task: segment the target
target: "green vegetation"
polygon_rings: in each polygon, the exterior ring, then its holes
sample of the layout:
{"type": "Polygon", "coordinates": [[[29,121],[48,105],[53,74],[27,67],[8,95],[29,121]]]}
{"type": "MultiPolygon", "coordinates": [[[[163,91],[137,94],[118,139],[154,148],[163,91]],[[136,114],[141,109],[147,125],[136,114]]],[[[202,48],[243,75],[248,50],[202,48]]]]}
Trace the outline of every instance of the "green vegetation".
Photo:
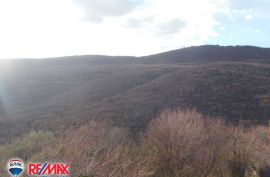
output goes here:
{"type": "Polygon", "coordinates": [[[72,172],[72,176],[85,177],[188,177],[241,177],[262,176],[263,172],[269,168],[270,162],[270,145],[269,128],[261,126],[246,128],[240,125],[236,126],[230,125],[221,120],[208,118],[194,111],[166,110],[150,123],[146,131],[134,140],[127,129],[115,127],[109,123],[102,121],[92,121],[88,124],[76,129],[71,130],[63,135],[54,135],[49,132],[31,132],[23,138],[16,139],[10,143],[0,147],[0,157],[2,165],[11,157],[20,157],[26,161],[39,161],[44,162],[50,160],[71,163],[72,172]]]}
{"type": "Polygon", "coordinates": [[[10,143],[5,146],[1,146],[2,153],[0,153],[0,159],[7,159],[13,157],[21,157],[22,159],[29,160],[37,154],[40,153],[43,148],[52,144],[56,143],[56,140],[54,134],[50,132],[46,132],[42,131],[34,132],[34,131],[29,133],[29,134],[22,138],[17,138],[15,139],[10,143]]]}

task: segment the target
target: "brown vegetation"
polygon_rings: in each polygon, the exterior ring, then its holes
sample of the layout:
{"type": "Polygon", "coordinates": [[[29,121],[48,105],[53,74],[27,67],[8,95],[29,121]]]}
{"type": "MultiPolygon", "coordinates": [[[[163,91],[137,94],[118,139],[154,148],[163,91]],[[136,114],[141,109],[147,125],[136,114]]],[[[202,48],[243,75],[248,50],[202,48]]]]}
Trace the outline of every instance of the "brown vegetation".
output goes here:
{"type": "Polygon", "coordinates": [[[91,119],[101,119],[112,120],[116,126],[128,128],[133,132],[137,133],[146,129],[150,121],[165,108],[195,109],[202,113],[211,117],[221,117],[230,122],[236,122],[241,119],[250,120],[252,124],[266,124],[270,117],[270,104],[269,100],[270,94],[270,49],[265,49],[254,47],[239,47],[202,46],[188,48],[145,57],[118,57],[96,56],[79,56],[47,59],[41,60],[15,60],[1,61],[0,80],[0,144],[6,143],[11,138],[25,134],[32,130],[60,131],[75,125],[80,126],[91,119]]]}
{"type": "Polygon", "coordinates": [[[9,144],[0,147],[0,155],[1,163],[5,163],[7,159],[14,156],[19,157],[27,161],[39,161],[44,162],[49,160],[66,162],[71,163],[72,172],[72,176],[97,177],[251,177],[252,175],[257,177],[267,172],[267,168],[270,164],[270,152],[269,148],[270,142],[268,135],[269,128],[259,126],[251,128],[229,125],[222,120],[206,118],[194,111],[166,110],[150,123],[147,130],[135,141],[129,134],[128,129],[118,128],[106,122],[92,121],[87,125],[81,127],[76,130],[70,131],[64,136],[54,136],[50,133],[46,132],[33,132],[24,138],[18,139],[9,144]],[[43,141],[36,141],[40,139],[43,141]]]}
{"type": "Polygon", "coordinates": [[[197,177],[219,176],[220,177],[233,176],[244,177],[245,173],[250,169],[259,173],[260,169],[267,165],[269,162],[269,140],[267,137],[267,129],[263,127],[259,127],[246,129],[240,126],[231,126],[227,125],[221,120],[214,120],[202,118],[202,115],[193,111],[189,112],[173,111],[167,111],[162,113],[159,118],[151,123],[147,134],[148,142],[155,153],[153,155],[156,168],[155,176],[182,177],[188,176],[197,177]]]}

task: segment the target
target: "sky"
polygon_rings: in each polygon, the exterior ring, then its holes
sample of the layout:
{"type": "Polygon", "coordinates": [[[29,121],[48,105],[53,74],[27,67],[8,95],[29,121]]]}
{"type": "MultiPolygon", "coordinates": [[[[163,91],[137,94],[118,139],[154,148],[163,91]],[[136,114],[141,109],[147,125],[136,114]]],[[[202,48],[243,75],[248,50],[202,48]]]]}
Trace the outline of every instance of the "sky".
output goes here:
{"type": "Polygon", "coordinates": [[[0,59],[15,58],[40,58],[64,56],[93,54],[112,55],[123,55],[142,56],[190,46],[209,44],[228,45],[252,45],[264,47],[270,47],[270,1],[268,0],[0,0],[0,59]]]}

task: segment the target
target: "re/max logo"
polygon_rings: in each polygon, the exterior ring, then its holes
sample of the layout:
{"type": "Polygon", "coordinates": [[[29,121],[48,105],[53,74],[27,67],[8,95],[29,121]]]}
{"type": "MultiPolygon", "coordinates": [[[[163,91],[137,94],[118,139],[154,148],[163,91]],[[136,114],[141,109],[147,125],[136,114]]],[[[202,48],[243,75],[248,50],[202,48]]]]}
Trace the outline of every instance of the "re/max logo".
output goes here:
{"type": "Polygon", "coordinates": [[[29,175],[69,175],[70,173],[69,169],[70,165],[69,164],[57,163],[49,164],[51,163],[46,163],[42,164],[38,163],[31,163],[29,164],[28,165],[28,171],[29,175]]]}

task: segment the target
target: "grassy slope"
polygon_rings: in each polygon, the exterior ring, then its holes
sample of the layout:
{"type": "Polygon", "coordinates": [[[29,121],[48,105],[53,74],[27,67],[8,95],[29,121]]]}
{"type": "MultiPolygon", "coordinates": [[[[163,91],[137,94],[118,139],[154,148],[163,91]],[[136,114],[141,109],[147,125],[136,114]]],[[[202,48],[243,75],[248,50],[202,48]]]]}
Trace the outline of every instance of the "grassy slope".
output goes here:
{"type": "Polygon", "coordinates": [[[161,55],[155,56],[158,60],[154,61],[153,56],[135,59],[131,57],[115,58],[98,56],[70,57],[65,60],[53,59],[38,61],[34,60],[7,62],[3,62],[0,72],[0,142],[11,136],[18,135],[32,129],[64,129],[70,126],[77,126],[92,118],[107,119],[112,119],[117,125],[129,127],[134,131],[138,131],[146,127],[149,121],[161,110],[168,107],[174,107],[195,108],[208,115],[225,117],[229,120],[249,119],[258,122],[263,122],[270,117],[269,109],[270,83],[270,66],[265,58],[260,56],[256,63],[251,63],[249,58],[247,62],[239,61],[228,61],[212,60],[198,63],[197,60],[181,60],[182,54],[174,51],[168,60],[160,59],[165,57],[161,55]]]}

